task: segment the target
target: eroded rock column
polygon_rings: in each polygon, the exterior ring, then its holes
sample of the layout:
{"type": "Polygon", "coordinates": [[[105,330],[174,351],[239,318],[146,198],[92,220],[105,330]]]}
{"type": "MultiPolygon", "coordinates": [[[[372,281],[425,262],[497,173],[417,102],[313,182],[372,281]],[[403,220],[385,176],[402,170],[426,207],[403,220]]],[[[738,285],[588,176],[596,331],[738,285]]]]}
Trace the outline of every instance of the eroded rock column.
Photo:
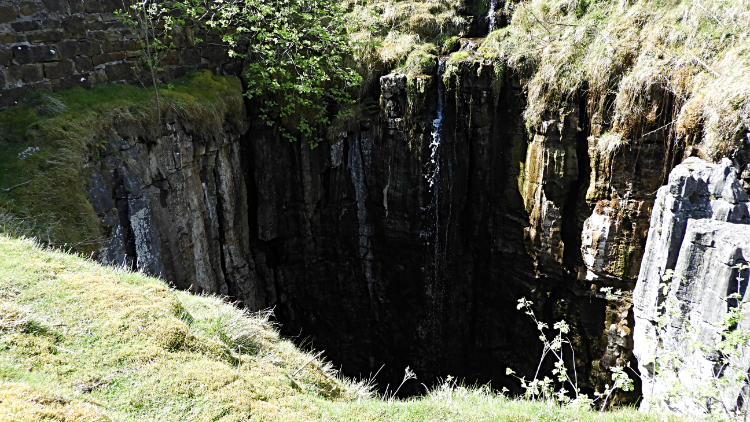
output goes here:
{"type": "MultiPolygon", "coordinates": [[[[733,293],[741,293],[743,308],[748,310],[747,271],[740,272],[736,265],[750,262],[750,217],[748,197],[739,184],[736,171],[730,160],[725,158],[720,164],[708,164],[697,158],[690,158],[673,170],[667,185],[659,189],[653,211],[645,253],[634,295],[635,321],[635,337],[634,352],[638,358],[643,382],[643,409],[665,406],[672,410],[694,415],[730,411],[743,404],[737,400],[746,383],[731,381],[736,374],[747,374],[750,369],[750,349],[743,347],[739,352],[743,357],[727,367],[721,364],[721,355],[714,350],[722,336],[722,323],[729,309],[740,304],[726,298],[733,293]],[[729,381],[719,396],[722,403],[709,401],[701,388],[711,388],[710,380],[720,378],[729,381]]],[[[748,330],[750,326],[746,318],[740,325],[729,330],[748,330]]]]}

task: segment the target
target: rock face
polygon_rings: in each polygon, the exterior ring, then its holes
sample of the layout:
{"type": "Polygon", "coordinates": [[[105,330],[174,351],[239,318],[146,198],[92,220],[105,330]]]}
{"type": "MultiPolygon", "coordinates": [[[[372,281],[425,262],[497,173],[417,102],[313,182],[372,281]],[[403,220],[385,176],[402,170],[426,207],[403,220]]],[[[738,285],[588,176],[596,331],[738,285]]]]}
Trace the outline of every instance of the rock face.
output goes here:
{"type": "MultiPolygon", "coordinates": [[[[313,150],[304,142],[291,143],[277,138],[262,122],[251,119],[247,133],[226,123],[224,129],[205,134],[188,122],[167,117],[161,134],[150,134],[126,125],[113,132],[106,152],[91,162],[90,200],[110,232],[101,259],[109,263],[129,263],[186,289],[226,294],[253,310],[273,307],[285,335],[304,337],[352,376],[367,375],[386,365],[376,381],[383,387],[401,381],[403,368],[410,365],[426,385],[447,374],[518,389],[505,372],[507,366],[525,374],[535,371],[542,348],[533,322],[515,307],[522,296],[533,301],[537,316],[546,321],[566,320],[572,328],[571,339],[580,386],[589,393],[610,382],[609,367],[631,362],[633,315],[628,301],[607,301],[596,287],[632,287],[631,271],[615,271],[623,243],[633,250],[642,249],[639,216],[650,207],[649,199],[629,189],[662,184],[659,175],[635,176],[628,162],[651,169],[659,140],[622,151],[623,157],[597,152],[589,125],[585,97],[575,106],[548,112],[530,138],[522,120],[523,101],[519,82],[509,77],[500,91],[493,86],[494,70],[491,64],[470,60],[444,84],[437,62],[432,75],[385,75],[368,96],[379,99],[379,113],[363,116],[358,126],[313,150]],[[581,257],[586,248],[603,252],[591,263],[581,257]]],[[[416,382],[401,391],[416,394],[420,388],[416,382]]]]}
{"type": "MultiPolygon", "coordinates": [[[[472,61],[442,86],[437,62],[432,74],[410,77],[397,73],[383,76],[371,95],[379,98],[381,114],[311,151],[304,143],[289,143],[275,138],[257,122],[243,143],[248,179],[251,249],[259,282],[265,287],[267,306],[274,306],[284,334],[307,336],[349,375],[367,375],[386,365],[376,381],[383,387],[399,382],[407,365],[416,370],[420,381],[428,385],[438,377],[450,375],[517,388],[505,372],[506,367],[533,374],[542,348],[532,321],[515,307],[521,297],[534,301],[537,315],[547,321],[565,319],[573,328],[572,339],[581,386],[589,392],[609,379],[608,367],[616,364],[631,343],[630,336],[611,338],[607,328],[614,324],[632,327],[632,313],[614,306],[609,316],[604,296],[590,290],[588,280],[578,280],[582,223],[592,212],[585,195],[591,173],[585,119],[577,107],[551,113],[530,143],[521,114],[524,106],[519,82],[509,77],[501,91],[494,91],[492,64],[472,61]],[[591,373],[596,362],[602,374],[591,373]]],[[[421,388],[415,383],[401,391],[416,393],[421,388]]]]}
{"type": "MultiPolygon", "coordinates": [[[[730,160],[725,159],[719,164],[709,164],[692,157],[675,168],[670,175],[668,185],[659,189],[653,211],[646,249],[633,299],[635,311],[635,353],[638,358],[643,386],[643,409],[666,406],[674,410],[695,415],[721,411],[722,407],[730,411],[743,404],[738,399],[743,383],[731,381],[734,375],[747,374],[750,367],[749,349],[745,346],[741,356],[730,356],[734,363],[723,369],[719,363],[720,355],[713,350],[722,338],[722,323],[729,309],[738,307],[737,301],[726,300],[731,293],[740,293],[745,315],[748,298],[745,292],[748,280],[747,270],[741,271],[735,266],[750,261],[750,203],[738,180],[737,173],[730,160]],[[701,389],[710,386],[710,379],[721,377],[730,382],[719,399],[724,403],[709,403],[701,389]],[[674,372],[667,367],[665,358],[674,355],[677,368],[674,372]],[[702,351],[690,345],[697,340],[708,349],[702,351]],[[669,389],[678,384],[680,393],[676,396],[670,395],[669,389]],[[663,279],[670,269],[674,275],[663,279]],[[660,319],[666,313],[668,320],[660,319]]],[[[735,330],[749,330],[750,326],[746,318],[735,330]]]]}
{"type": "Polygon", "coordinates": [[[100,258],[103,263],[134,267],[174,283],[176,287],[197,292],[218,293],[242,298],[252,307],[262,306],[262,298],[255,289],[261,286],[254,277],[252,258],[249,254],[249,228],[247,218],[247,193],[241,160],[240,134],[245,130],[226,123],[222,131],[207,133],[190,123],[172,116],[166,116],[161,134],[146,133],[139,125],[121,126],[109,136],[106,150],[86,165],[91,174],[91,183],[88,189],[89,202],[102,219],[108,233],[100,258]]]}
{"type": "MultiPolygon", "coordinates": [[[[367,374],[386,364],[378,380],[382,387],[400,381],[405,366],[415,368],[421,382],[430,383],[435,377],[455,374],[484,382],[503,379],[506,365],[533,367],[536,358],[518,348],[519,343],[541,350],[532,323],[514,307],[518,298],[532,296],[530,281],[535,273],[523,243],[524,210],[517,180],[526,145],[517,85],[509,84],[497,103],[491,89],[492,66],[467,69],[460,87],[441,87],[440,77],[423,75],[409,81],[404,75],[393,74],[382,77],[377,91],[382,115],[330,143],[311,150],[303,143],[291,144],[258,130],[247,136],[246,153],[252,177],[250,184],[251,226],[255,228],[253,247],[264,285],[275,286],[276,298],[269,298],[287,335],[311,335],[315,348],[322,349],[350,375],[367,374]],[[433,145],[440,90],[445,88],[440,146],[433,145]]],[[[537,294],[547,300],[539,306],[550,312],[560,298],[541,289],[537,294]]]]}
{"type": "MultiPolygon", "coordinates": [[[[109,233],[102,261],[134,265],[186,289],[226,294],[253,310],[273,307],[285,335],[303,337],[351,376],[367,375],[386,365],[376,381],[383,387],[401,381],[404,367],[411,366],[426,385],[447,374],[518,389],[505,374],[506,366],[527,374],[536,371],[541,348],[533,322],[515,307],[519,298],[528,298],[540,320],[569,322],[580,387],[589,393],[611,382],[609,367],[635,363],[632,353],[633,304],[626,298],[607,301],[599,287],[633,289],[644,246],[649,212],[665,173],[663,138],[652,134],[618,150],[602,150],[585,96],[559,110],[549,110],[529,135],[522,119],[524,104],[520,83],[510,76],[498,91],[492,64],[472,59],[454,69],[446,82],[442,76],[445,61],[438,61],[431,75],[386,74],[367,96],[379,100],[379,110],[333,140],[312,150],[305,142],[290,143],[275,136],[251,109],[248,133],[227,123],[223,129],[205,133],[187,122],[169,116],[160,134],[150,134],[126,124],[111,134],[106,152],[90,162],[92,207],[100,214],[109,233]]],[[[418,393],[418,382],[401,392],[418,393]]]]}

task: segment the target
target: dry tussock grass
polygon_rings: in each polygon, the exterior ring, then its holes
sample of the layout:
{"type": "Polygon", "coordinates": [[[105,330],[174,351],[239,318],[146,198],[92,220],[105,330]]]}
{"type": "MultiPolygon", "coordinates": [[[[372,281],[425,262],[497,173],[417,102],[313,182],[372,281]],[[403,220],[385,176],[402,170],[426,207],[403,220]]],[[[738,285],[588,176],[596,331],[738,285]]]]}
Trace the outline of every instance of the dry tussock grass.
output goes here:
{"type": "Polygon", "coordinates": [[[105,422],[111,420],[104,414],[102,407],[80,400],[69,401],[48,392],[40,391],[25,383],[6,383],[0,385],[0,422],[36,422],[44,420],[50,420],[62,422],[105,422]]]}
{"type": "MultiPolygon", "coordinates": [[[[350,41],[354,48],[356,66],[360,69],[360,73],[368,72],[383,73],[398,67],[404,63],[411,52],[417,49],[434,52],[439,51],[443,43],[452,36],[461,35],[468,29],[469,21],[458,12],[464,2],[457,0],[435,0],[419,1],[373,0],[366,1],[346,0],[345,5],[349,11],[347,15],[350,41]]],[[[404,69],[410,73],[419,73],[422,69],[404,69]]]]}
{"type": "Polygon", "coordinates": [[[655,125],[668,98],[675,102],[675,116],[669,116],[674,136],[690,141],[702,141],[708,154],[722,154],[744,141],[750,128],[750,58],[750,0],[707,0],[700,2],[656,1],[614,2],[570,0],[532,0],[507,6],[513,16],[511,25],[493,33],[480,49],[482,56],[498,60],[520,75],[528,91],[528,106],[525,115],[529,128],[539,124],[545,110],[557,108],[573,100],[584,91],[588,92],[590,106],[608,121],[594,130],[597,137],[609,131],[631,141],[655,125]]]}

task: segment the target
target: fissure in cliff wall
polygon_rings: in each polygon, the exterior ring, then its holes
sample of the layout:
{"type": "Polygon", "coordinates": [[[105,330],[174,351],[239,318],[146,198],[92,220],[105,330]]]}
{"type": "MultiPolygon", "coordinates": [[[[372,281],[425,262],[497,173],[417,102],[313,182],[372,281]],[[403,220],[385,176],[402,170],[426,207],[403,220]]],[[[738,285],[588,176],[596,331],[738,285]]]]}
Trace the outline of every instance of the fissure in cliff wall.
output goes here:
{"type": "MultiPolygon", "coordinates": [[[[131,2],[118,0],[14,0],[0,2],[0,109],[16,104],[29,90],[58,91],[78,86],[86,87],[109,82],[150,83],[151,77],[143,58],[136,34],[115,15],[115,10],[124,9],[131,2]]],[[[231,60],[218,35],[198,33],[190,26],[175,32],[171,41],[174,45],[161,60],[157,77],[163,81],[182,76],[192,69],[209,69],[218,73],[238,74],[241,69],[241,60],[231,60]],[[196,39],[204,40],[196,44],[196,39]]]]}

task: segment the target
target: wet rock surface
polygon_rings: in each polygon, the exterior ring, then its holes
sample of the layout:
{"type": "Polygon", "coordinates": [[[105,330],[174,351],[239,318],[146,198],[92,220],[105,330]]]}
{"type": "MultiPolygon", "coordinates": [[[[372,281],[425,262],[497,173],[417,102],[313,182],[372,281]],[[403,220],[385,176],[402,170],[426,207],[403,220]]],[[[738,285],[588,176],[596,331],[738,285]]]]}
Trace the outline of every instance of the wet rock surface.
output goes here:
{"type": "MultiPolygon", "coordinates": [[[[448,375],[518,388],[505,373],[506,367],[534,373],[542,348],[532,321],[515,307],[521,296],[533,300],[538,315],[547,321],[566,319],[574,328],[573,340],[581,385],[591,391],[594,384],[589,379],[592,362],[602,356],[607,345],[601,339],[605,321],[606,301],[594,294],[558,259],[545,260],[542,248],[536,257],[529,253],[527,204],[519,188],[523,182],[528,143],[522,116],[521,87],[511,78],[499,94],[492,90],[493,66],[477,62],[447,83],[442,112],[439,149],[433,145],[440,82],[436,75],[419,75],[410,80],[403,74],[390,74],[379,79],[380,115],[375,123],[311,150],[304,144],[277,140],[258,126],[246,135],[244,146],[249,191],[251,244],[260,283],[274,288],[265,305],[274,307],[284,333],[310,342],[351,375],[369,375],[385,365],[377,380],[381,388],[400,382],[407,364],[425,385],[448,375]]],[[[559,181],[550,167],[539,167],[538,192],[547,189],[559,204],[567,203],[572,190],[582,202],[586,185],[577,183],[579,168],[573,160],[571,188],[552,186],[559,181]]],[[[590,209],[583,203],[586,211],[572,218],[574,227],[581,226],[590,209]]],[[[408,394],[420,393],[419,382],[403,389],[408,394]]],[[[572,149],[579,146],[574,121],[572,149]]],[[[559,218],[556,224],[564,230],[570,220],[559,218]]],[[[587,180],[590,170],[585,166],[582,178],[587,180]]]]}

